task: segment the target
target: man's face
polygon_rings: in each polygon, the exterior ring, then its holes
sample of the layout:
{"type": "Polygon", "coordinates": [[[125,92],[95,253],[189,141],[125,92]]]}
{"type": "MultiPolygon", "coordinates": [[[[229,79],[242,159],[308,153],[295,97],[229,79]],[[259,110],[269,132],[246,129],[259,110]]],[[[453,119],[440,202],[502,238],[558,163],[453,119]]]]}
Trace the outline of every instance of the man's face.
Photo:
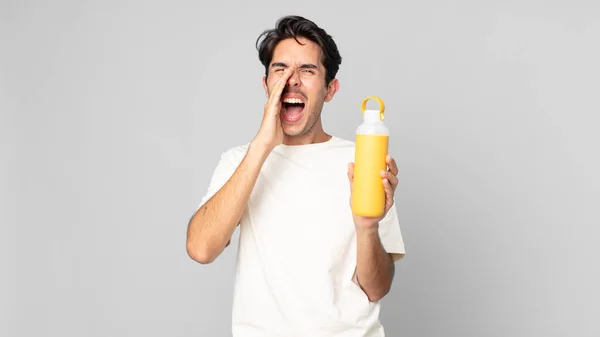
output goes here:
{"type": "Polygon", "coordinates": [[[302,45],[292,38],[280,41],[274,50],[272,59],[268,71],[268,75],[262,81],[268,98],[271,89],[275,83],[282,75],[286,68],[292,68],[293,72],[288,81],[282,93],[283,106],[280,117],[284,133],[288,136],[298,136],[303,135],[310,131],[319,119],[324,102],[330,101],[338,87],[337,79],[333,80],[328,87],[325,83],[325,69],[321,62],[321,50],[319,46],[311,41],[303,38],[298,38],[302,45]]]}

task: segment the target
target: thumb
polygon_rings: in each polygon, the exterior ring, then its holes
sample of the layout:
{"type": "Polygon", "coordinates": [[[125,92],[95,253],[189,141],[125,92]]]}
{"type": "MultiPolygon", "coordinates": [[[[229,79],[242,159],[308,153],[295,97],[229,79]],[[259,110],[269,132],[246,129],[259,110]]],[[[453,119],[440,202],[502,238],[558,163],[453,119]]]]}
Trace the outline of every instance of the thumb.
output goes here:
{"type": "Polygon", "coordinates": [[[347,174],[350,185],[351,190],[352,192],[352,186],[354,170],[354,165],[351,161],[349,164],[348,162],[348,170],[347,174]]]}

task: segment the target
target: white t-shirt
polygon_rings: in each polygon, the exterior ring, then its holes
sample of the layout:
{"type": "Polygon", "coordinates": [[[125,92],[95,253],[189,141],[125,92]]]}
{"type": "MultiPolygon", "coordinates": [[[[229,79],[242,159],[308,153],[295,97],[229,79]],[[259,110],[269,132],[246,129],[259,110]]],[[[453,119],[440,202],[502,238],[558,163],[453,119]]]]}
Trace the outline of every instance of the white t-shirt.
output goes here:
{"type": "MultiPolygon", "coordinates": [[[[380,302],[372,303],[353,278],[356,265],[356,233],[350,206],[350,186],[347,176],[348,163],[354,161],[354,142],[335,137],[326,142],[297,146],[280,145],[274,149],[265,162],[248,202],[246,210],[240,222],[240,236],[236,270],[232,319],[233,337],[383,337],[385,332],[379,321],[380,302]]],[[[225,184],[245,156],[248,145],[231,148],[224,152],[211,180],[208,190],[200,205],[204,203],[225,184]]],[[[397,261],[405,252],[395,204],[380,224],[379,234],[384,248],[397,261]]]]}

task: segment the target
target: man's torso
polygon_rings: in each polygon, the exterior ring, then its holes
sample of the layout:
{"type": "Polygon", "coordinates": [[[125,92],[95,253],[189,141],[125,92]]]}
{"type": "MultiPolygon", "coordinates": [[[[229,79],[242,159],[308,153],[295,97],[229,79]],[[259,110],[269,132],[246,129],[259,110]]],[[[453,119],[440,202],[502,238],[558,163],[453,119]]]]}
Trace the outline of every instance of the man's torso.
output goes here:
{"type": "MultiPolygon", "coordinates": [[[[343,337],[384,336],[378,318],[380,304],[369,302],[367,296],[353,280],[356,263],[355,229],[349,204],[350,184],[347,175],[348,164],[354,158],[354,143],[334,137],[330,142],[299,147],[281,146],[275,149],[264,164],[248,203],[247,209],[240,223],[240,236],[233,309],[233,336],[251,337],[256,336],[267,337],[271,331],[274,336],[336,336],[343,337]]],[[[243,158],[245,147],[235,149],[237,162],[243,158]]]]}

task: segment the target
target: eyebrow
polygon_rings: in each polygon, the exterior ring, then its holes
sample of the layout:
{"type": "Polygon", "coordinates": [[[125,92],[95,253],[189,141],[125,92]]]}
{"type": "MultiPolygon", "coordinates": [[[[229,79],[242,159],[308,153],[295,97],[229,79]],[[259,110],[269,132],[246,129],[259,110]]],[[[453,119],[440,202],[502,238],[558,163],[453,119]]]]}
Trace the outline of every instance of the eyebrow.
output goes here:
{"type": "MultiPolygon", "coordinates": [[[[306,63],[301,65],[300,64],[299,68],[304,69],[318,69],[317,65],[309,63],[306,63]]],[[[286,63],[282,62],[275,62],[270,66],[275,67],[288,67],[286,63]]]]}

